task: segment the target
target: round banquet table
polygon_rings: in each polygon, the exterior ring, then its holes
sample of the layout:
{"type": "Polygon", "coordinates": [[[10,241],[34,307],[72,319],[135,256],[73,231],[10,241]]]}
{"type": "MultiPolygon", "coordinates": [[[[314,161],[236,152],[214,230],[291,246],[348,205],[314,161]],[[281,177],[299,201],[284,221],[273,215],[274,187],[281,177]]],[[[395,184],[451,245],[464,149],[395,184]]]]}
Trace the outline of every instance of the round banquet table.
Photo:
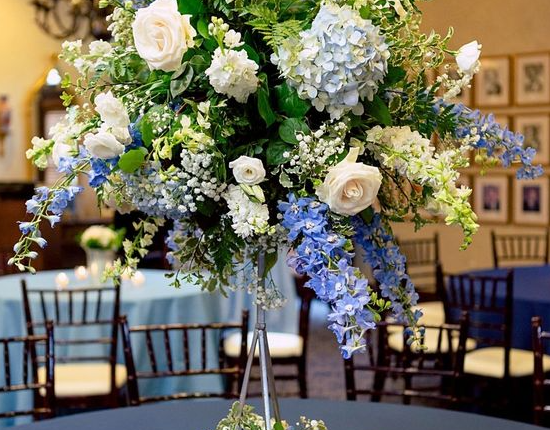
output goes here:
{"type": "MultiPolygon", "coordinates": [[[[251,328],[255,312],[252,296],[243,291],[229,292],[227,298],[218,293],[209,293],[201,290],[200,286],[182,283],[180,290],[170,286],[170,280],[165,277],[165,271],[144,269],[145,283],[136,287],[131,281],[123,281],[121,289],[121,314],[127,315],[130,325],[195,322],[199,323],[240,321],[242,308],[251,309],[251,328]]],[[[25,274],[0,276],[0,337],[5,337],[25,334],[25,328],[21,289],[21,279],[26,279],[29,288],[55,288],[55,277],[61,271],[43,271],[35,275],[25,274]]],[[[281,309],[267,313],[267,323],[270,330],[292,333],[297,333],[298,312],[293,277],[284,260],[280,258],[271,273],[274,282],[288,299],[287,305],[281,309]]],[[[207,375],[182,378],[168,378],[164,380],[150,380],[140,383],[140,388],[145,395],[153,395],[167,392],[204,390],[221,391],[223,380],[218,375],[207,375]]],[[[22,409],[28,406],[32,397],[30,392],[0,394],[0,411],[22,409]]],[[[89,281],[76,281],[73,270],[64,270],[70,279],[69,288],[89,285],[89,281]]],[[[135,338],[133,347],[134,351],[145,351],[145,338],[135,338]]],[[[147,354],[137,354],[137,367],[148,366],[147,354]]],[[[0,420],[0,427],[12,424],[12,420],[0,420]]],[[[87,331],[100,330],[92,327],[87,327],[86,337],[94,337],[87,331]]],[[[212,339],[211,351],[217,351],[217,346],[212,339]]],[[[0,377],[3,382],[3,364],[0,368],[0,377]]],[[[118,361],[123,362],[121,351],[119,351],[118,361]]],[[[172,353],[182,355],[180,350],[172,353]]],[[[72,355],[73,349],[65,352],[72,355]]],[[[163,349],[159,354],[165,354],[163,349]]],[[[208,359],[217,359],[213,356],[208,359]]]]}
{"type": "MultiPolygon", "coordinates": [[[[286,421],[293,424],[303,415],[311,419],[322,419],[330,430],[416,430],[523,430],[535,430],[541,428],[527,424],[495,418],[441,409],[380,403],[290,399],[281,399],[281,413],[286,421]]],[[[193,430],[214,430],[218,421],[226,415],[232,402],[227,400],[187,401],[169,402],[126,408],[87,413],[52,419],[18,427],[22,430],[193,430]]],[[[248,402],[256,407],[256,411],[261,413],[262,409],[259,404],[259,398],[248,402]]]]}
{"type": "MultiPolygon", "coordinates": [[[[513,268],[514,273],[513,296],[513,316],[512,347],[529,350],[532,350],[531,327],[531,317],[537,315],[543,317],[543,325],[545,329],[550,329],[550,265],[540,266],[519,267],[513,268]]],[[[474,271],[468,273],[480,275],[504,276],[509,269],[503,268],[501,269],[495,269],[474,271]]],[[[505,291],[499,291],[503,294],[505,291]]]]}

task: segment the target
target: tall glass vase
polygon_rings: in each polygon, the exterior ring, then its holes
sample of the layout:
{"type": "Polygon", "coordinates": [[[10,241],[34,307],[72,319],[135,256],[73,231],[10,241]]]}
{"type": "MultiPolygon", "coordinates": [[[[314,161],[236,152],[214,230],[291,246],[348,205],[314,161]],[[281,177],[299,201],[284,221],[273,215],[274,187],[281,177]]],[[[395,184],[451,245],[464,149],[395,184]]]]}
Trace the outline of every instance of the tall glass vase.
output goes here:
{"type": "MultiPolygon", "coordinates": [[[[257,306],[256,321],[246,366],[239,400],[240,404],[240,411],[242,412],[248,392],[251,370],[256,349],[259,348],[259,360],[262,390],[262,397],[264,409],[265,430],[271,430],[271,420],[273,417],[277,423],[281,421],[279,408],[275,386],[275,381],[269,349],[266,322],[265,317],[266,311],[259,303],[257,306]]],[[[266,284],[265,279],[265,254],[260,253],[258,257],[258,274],[259,276],[258,287],[264,289],[266,284]]]]}
{"type": "Polygon", "coordinates": [[[112,250],[108,250],[85,248],[88,272],[89,272],[91,284],[96,286],[103,284],[102,279],[104,272],[106,268],[112,265],[115,258],[115,252],[112,250]]]}

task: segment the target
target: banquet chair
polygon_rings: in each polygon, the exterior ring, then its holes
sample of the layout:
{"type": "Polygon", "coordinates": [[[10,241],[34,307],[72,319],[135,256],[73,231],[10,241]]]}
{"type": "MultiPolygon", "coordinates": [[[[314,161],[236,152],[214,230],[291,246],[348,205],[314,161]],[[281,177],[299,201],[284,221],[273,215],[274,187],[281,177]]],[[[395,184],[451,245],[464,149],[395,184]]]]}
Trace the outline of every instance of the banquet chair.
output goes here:
{"type": "Polygon", "coordinates": [[[128,371],[128,392],[130,406],[137,406],[144,403],[182,399],[207,398],[215,397],[234,398],[238,397],[247,357],[246,333],[248,326],[248,311],[243,311],[240,323],[178,324],[161,324],[130,327],[125,315],[120,318],[125,361],[128,371]],[[201,392],[195,391],[181,392],[151,396],[141,396],[139,382],[155,379],[195,377],[200,376],[219,375],[226,378],[223,392],[207,391],[201,392]],[[223,339],[226,332],[237,330],[243,335],[239,358],[234,364],[228,366],[223,353],[223,339]],[[131,339],[140,336],[145,339],[146,351],[133,351],[131,339]],[[138,369],[136,356],[147,353],[148,365],[138,369]],[[181,357],[175,355],[181,346],[181,357]],[[211,348],[214,339],[217,349],[211,348]],[[163,353],[159,354],[163,347],[163,353]],[[215,360],[211,359],[216,355],[215,360]]]}
{"type": "Polygon", "coordinates": [[[528,264],[549,265],[549,237],[550,231],[548,228],[545,233],[537,234],[532,233],[528,234],[498,234],[493,231],[491,233],[493,261],[495,268],[530,263],[528,264]]]}
{"type": "Polygon", "coordinates": [[[550,405],[545,404],[545,394],[550,386],[550,379],[545,377],[544,358],[544,352],[550,345],[550,332],[542,331],[542,319],[538,316],[532,317],[532,332],[534,363],[534,394],[533,398],[534,402],[534,423],[541,426],[544,424],[545,416],[550,416],[550,405]]]}
{"type": "Polygon", "coordinates": [[[27,391],[33,393],[34,401],[33,409],[5,411],[0,411],[0,419],[6,419],[24,416],[32,416],[36,419],[52,418],[55,413],[54,372],[54,358],[53,325],[50,321],[46,323],[45,334],[19,337],[0,338],[0,345],[2,345],[2,354],[0,354],[0,360],[2,364],[4,385],[0,385],[0,394],[20,392],[27,391]],[[45,372],[45,380],[39,381],[38,372],[42,367],[45,372]]]}
{"type": "MultiPolygon", "coordinates": [[[[80,408],[113,407],[119,406],[120,393],[126,383],[126,366],[117,363],[118,327],[120,303],[120,286],[75,288],[60,290],[50,288],[30,289],[22,279],[22,292],[27,331],[30,336],[43,329],[45,320],[53,320],[55,331],[56,360],[55,373],[56,377],[54,385],[58,408],[80,408]]],[[[41,367],[38,372],[39,381],[43,381],[47,376],[41,367]]]]}
{"type": "MultiPolygon", "coordinates": [[[[270,354],[272,359],[273,365],[284,368],[284,372],[277,368],[274,371],[275,380],[284,381],[297,381],[299,390],[298,394],[302,398],[308,398],[307,381],[307,349],[309,334],[309,324],[311,304],[316,295],[313,290],[305,286],[308,278],[304,276],[294,276],[296,292],[300,302],[299,317],[299,327],[298,334],[267,331],[267,334],[270,354]],[[288,368],[294,368],[296,372],[289,372],[288,368]]],[[[224,343],[224,351],[230,361],[234,360],[238,356],[241,340],[239,332],[227,337],[224,343]]],[[[279,391],[280,396],[296,395],[294,393],[279,391]]],[[[248,332],[248,345],[252,340],[253,332],[248,332]]],[[[256,359],[254,365],[258,365],[258,348],[255,352],[256,359]]],[[[253,376],[253,380],[258,378],[253,376]]]]}
{"type": "MultiPolygon", "coordinates": [[[[490,381],[498,380],[502,382],[504,391],[510,393],[512,378],[530,377],[534,370],[532,352],[512,347],[513,303],[513,271],[509,270],[504,276],[472,275],[465,274],[459,275],[449,275],[445,290],[445,310],[448,323],[456,322],[456,315],[463,311],[468,311],[470,315],[470,328],[468,336],[476,340],[478,346],[475,350],[466,352],[464,367],[465,374],[490,381]]],[[[550,369],[550,357],[544,357],[543,369],[550,369]]]]}
{"type": "MultiPolygon", "coordinates": [[[[415,285],[417,291],[423,301],[442,300],[439,296],[438,274],[442,271],[439,254],[439,241],[438,234],[436,233],[430,238],[421,238],[402,240],[398,240],[397,243],[401,252],[406,258],[406,267],[407,273],[411,278],[415,285]]],[[[443,322],[443,315],[441,315],[441,322],[443,322]]]]}
{"type": "Polygon", "coordinates": [[[412,332],[403,324],[385,321],[379,323],[376,330],[370,330],[365,332],[366,354],[357,354],[348,359],[344,359],[346,390],[347,400],[356,400],[359,395],[370,395],[372,401],[380,401],[384,397],[400,397],[405,404],[410,404],[413,398],[456,408],[460,406],[462,399],[462,385],[465,351],[468,328],[468,314],[464,311],[459,320],[459,324],[445,324],[438,326],[426,326],[431,330],[437,332],[437,342],[433,345],[428,345],[422,340],[411,343],[412,332]],[[394,335],[397,328],[401,339],[403,354],[395,356],[388,342],[389,337],[394,335]],[[456,344],[455,348],[450,349],[446,346],[451,343],[456,344]]]}

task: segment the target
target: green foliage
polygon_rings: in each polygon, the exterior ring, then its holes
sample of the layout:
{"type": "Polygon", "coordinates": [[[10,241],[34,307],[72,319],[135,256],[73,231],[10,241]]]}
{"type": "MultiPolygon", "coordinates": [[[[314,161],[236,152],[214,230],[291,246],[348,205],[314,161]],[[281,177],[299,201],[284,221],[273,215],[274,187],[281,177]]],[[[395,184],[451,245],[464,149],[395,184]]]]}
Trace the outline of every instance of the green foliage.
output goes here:
{"type": "Polygon", "coordinates": [[[118,165],[123,172],[127,173],[133,173],[144,163],[148,150],[142,147],[141,148],[133,149],[123,154],[118,161],[118,165]]]}
{"type": "Polygon", "coordinates": [[[267,164],[273,166],[280,165],[284,163],[289,160],[287,158],[283,157],[283,153],[292,151],[293,146],[280,140],[277,140],[269,142],[266,152],[266,158],[267,164]]]}
{"type": "Polygon", "coordinates": [[[386,126],[392,126],[392,117],[390,112],[387,106],[381,98],[377,95],[375,95],[372,102],[365,102],[365,108],[367,113],[374,118],[380,123],[386,126]]]}
{"type": "Polygon", "coordinates": [[[184,62],[174,73],[172,76],[170,84],[170,92],[172,97],[175,98],[184,93],[192,82],[194,75],[194,69],[188,62],[184,62]]]}
{"type": "Polygon", "coordinates": [[[178,9],[181,14],[199,15],[206,11],[205,6],[202,0],[178,0],[178,9]]]}
{"type": "Polygon", "coordinates": [[[305,116],[311,107],[310,103],[301,99],[295,89],[291,87],[285,82],[275,87],[276,95],[277,95],[278,109],[289,117],[299,118],[305,116]]]}
{"type": "Polygon", "coordinates": [[[310,130],[306,123],[300,119],[296,118],[289,118],[284,120],[279,127],[279,136],[284,142],[294,144],[299,143],[296,137],[296,133],[299,132],[306,134],[309,134],[310,130]]]}

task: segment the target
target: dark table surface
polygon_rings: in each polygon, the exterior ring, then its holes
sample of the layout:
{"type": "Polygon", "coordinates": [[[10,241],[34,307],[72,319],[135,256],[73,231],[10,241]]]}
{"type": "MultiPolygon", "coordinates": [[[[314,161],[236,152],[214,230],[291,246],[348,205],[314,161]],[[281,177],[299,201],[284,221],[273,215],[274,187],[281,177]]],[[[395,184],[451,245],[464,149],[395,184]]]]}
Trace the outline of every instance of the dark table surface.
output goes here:
{"type": "MultiPolygon", "coordinates": [[[[513,316],[512,347],[529,350],[532,350],[531,327],[531,317],[540,315],[543,319],[543,329],[550,329],[550,264],[545,266],[519,267],[513,269],[514,274],[513,293],[513,316]]],[[[478,274],[500,276],[504,276],[509,269],[490,269],[488,270],[481,270],[469,273],[478,274]]]]}
{"type": "MultiPolygon", "coordinates": [[[[541,428],[527,424],[477,415],[439,409],[359,401],[353,402],[318,400],[282,399],[280,403],[282,416],[290,423],[295,423],[301,415],[313,419],[323,419],[330,430],[493,430],[535,430],[541,428]]],[[[38,422],[17,427],[18,430],[214,430],[218,421],[227,414],[232,401],[220,400],[186,400],[80,414],[38,422]]],[[[260,414],[262,410],[257,398],[248,402],[254,405],[260,414]]]]}

